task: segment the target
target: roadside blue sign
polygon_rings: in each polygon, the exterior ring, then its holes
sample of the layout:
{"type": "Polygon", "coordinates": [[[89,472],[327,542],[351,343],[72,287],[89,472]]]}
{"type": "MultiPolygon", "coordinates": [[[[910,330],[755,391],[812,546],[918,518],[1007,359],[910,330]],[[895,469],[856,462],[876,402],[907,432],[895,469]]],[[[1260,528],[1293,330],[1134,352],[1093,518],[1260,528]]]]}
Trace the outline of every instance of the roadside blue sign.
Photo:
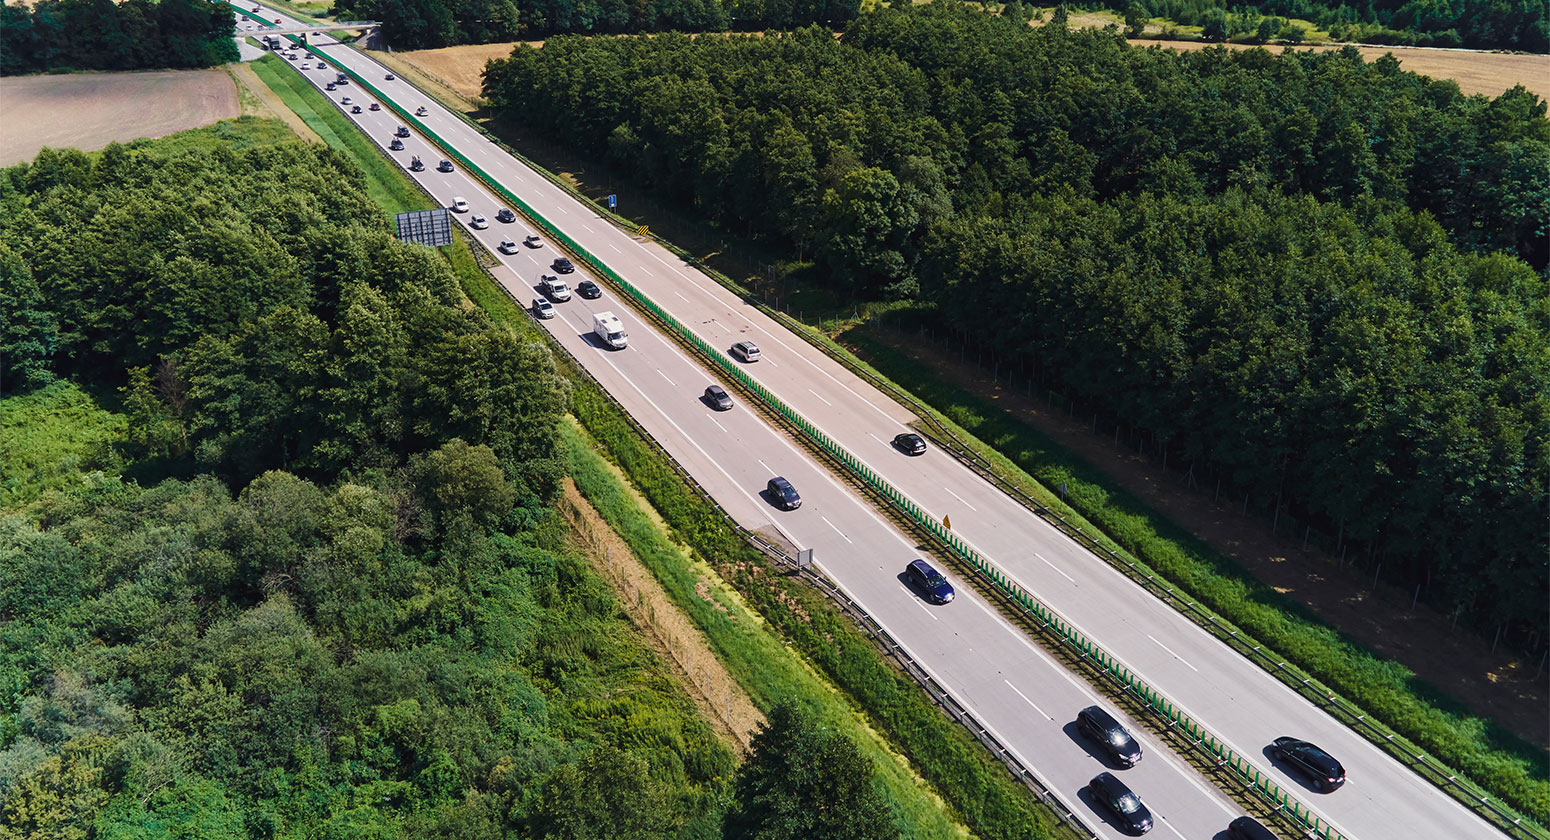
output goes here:
{"type": "Polygon", "coordinates": [[[607,196],[608,204],[609,209],[615,209],[617,205],[617,194],[611,194],[607,196]]]}

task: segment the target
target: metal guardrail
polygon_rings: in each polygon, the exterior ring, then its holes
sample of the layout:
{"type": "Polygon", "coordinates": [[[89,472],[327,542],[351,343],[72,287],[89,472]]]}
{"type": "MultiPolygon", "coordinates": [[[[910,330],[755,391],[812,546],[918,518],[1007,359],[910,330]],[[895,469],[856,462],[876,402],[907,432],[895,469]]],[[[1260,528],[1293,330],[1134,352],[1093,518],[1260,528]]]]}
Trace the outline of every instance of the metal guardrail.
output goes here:
{"type": "MultiPolygon", "coordinates": [[[[1345,836],[1284,791],[1281,787],[1133,674],[1128,667],[1076,630],[1073,626],[932,519],[915,504],[801,416],[606,265],[413,116],[382,95],[373,84],[347,68],[340,68],[420,131],[498,194],[520,209],[539,227],[631,297],[635,304],[753,394],[817,446],[953,552],[977,574],[1075,653],[1114,681],[1174,729],[1187,734],[1190,742],[1276,811],[1290,816],[1308,836],[1326,840],[1345,840],[1345,836]]],[[[1138,574],[1134,563],[1122,559],[1001,478],[926,411],[921,413],[944,431],[971,460],[979,460],[982,469],[1018,498],[1086,547],[1138,574]]],[[[1471,795],[1465,801],[1490,810],[1502,821],[1533,839],[1547,836],[1532,830],[1538,827],[1490,802],[1487,797],[1471,795]]],[[[1438,774],[1462,793],[1469,790],[1435,760],[1410,746],[1408,753],[1438,774]]],[[[1151,585],[1206,618],[1207,623],[1217,628],[1222,622],[1147,575],[1151,585]]],[[[1376,734],[1380,731],[1355,709],[1334,706],[1376,734]]],[[[1324,704],[1335,704],[1339,696],[1317,685],[1324,704]]],[[[1296,675],[1286,662],[1276,662],[1274,670],[1296,675]]],[[[1305,676],[1291,684],[1309,687],[1314,681],[1305,676]]],[[[1384,732],[1382,742],[1392,743],[1397,735],[1384,732]]],[[[1234,627],[1222,631],[1233,637],[1239,635],[1234,627]]],[[[1269,660],[1258,645],[1251,650],[1269,660]]],[[[326,59],[309,46],[303,45],[309,52],[326,59]]],[[[902,393],[888,384],[889,393],[902,393]]]]}

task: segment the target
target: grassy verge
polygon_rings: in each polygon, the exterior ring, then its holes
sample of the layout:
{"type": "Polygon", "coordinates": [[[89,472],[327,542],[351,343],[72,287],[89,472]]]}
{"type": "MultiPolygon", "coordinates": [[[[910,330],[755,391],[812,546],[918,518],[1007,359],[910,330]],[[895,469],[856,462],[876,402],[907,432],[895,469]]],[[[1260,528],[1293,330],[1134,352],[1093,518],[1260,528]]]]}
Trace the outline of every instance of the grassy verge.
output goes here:
{"type": "Polygon", "coordinates": [[[982,398],[934,377],[863,326],[844,333],[843,341],[883,377],[912,383],[908,390],[933,408],[1005,476],[1048,507],[1069,512],[1067,519],[1105,535],[1108,546],[1174,585],[1266,647],[1336,691],[1379,721],[1540,823],[1550,820],[1550,781],[1546,781],[1544,753],[1530,743],[1467,711],[1396,663],[1379,656],[1330,627],[1310,611],[1258,581],[1232,561],[1125,492],[1107,486],[1100,471],[982,398]],[[1065,504],[1046,488],[1066,484],[1065,504]]]}
{"type": "Polygon", "coordinates": [[[110,444],[122,438],[127,427],[127,418],[102,407],[94,397],[73,383],[62,380],[28,393],[0,399],[0,509],[14,509],[40,497],[44,492],[80,486],[91,470],[116,471],[119,464],[110,444]]]}
{"type": "Polygon", "coordinates": [[[434,203],[411,182],[401,174],[338,108],[297,73],[286,67],[283,59],[271,54],[251,63],[258,76],[305,124],[319,135],[327,145],[343,152],[360,167],[365,177],[367,194],[389,214],[434,208],[434,203]]]}

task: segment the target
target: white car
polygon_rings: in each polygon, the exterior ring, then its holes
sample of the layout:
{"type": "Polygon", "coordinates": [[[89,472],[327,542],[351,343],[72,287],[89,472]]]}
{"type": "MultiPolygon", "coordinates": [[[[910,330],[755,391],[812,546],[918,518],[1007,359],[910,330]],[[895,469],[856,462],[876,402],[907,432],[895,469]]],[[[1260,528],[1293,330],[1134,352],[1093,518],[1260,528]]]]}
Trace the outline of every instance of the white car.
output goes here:
{"type": "Polygon", "coordinates": [[[478,214],[473,214],[469,219],[469,224],[472,229],[481,230],[488,228],[489,223],[485,216],[478,214]]]}
{"type": "Polygon", "coordinates": [[[456,213],[465,213],[469,211],[469,205],[465,198],[461,197],[454,197],[450,210],[456,213]]]}
{"type": "Polygon", "coordinates": [[[424,106],[420,106],[416,111],[416,116],[423,117],[428,116],[428,109],[424,106]]]}
{"type": "Polygon", "coordinates": [[[498,250],[503,253],[508,255],[517,253],[518,247],[516,243],[509,239],[503,239],[498,246],[498,250]]]}
{"type": "Polygon", "coordinates": [[[564,302],[570,300],[572,294],[567,284],[554,275],[542,275],[541,280],[541,288],[548,297],[557,302],[564,302]]]}
{"type": "Polygon", "coordinates": [[[553,318],[556,314],[553,306],[546,298],[541,297],[533,299],[532,310],[535,316],[540,319],[546,319],[553,318]]]}
{"type": "Polygon", "coordinates": [[[341,103],[343,105],[348,106],[353,104],[353,99],[347,96],[342,98],[341,103]]]}

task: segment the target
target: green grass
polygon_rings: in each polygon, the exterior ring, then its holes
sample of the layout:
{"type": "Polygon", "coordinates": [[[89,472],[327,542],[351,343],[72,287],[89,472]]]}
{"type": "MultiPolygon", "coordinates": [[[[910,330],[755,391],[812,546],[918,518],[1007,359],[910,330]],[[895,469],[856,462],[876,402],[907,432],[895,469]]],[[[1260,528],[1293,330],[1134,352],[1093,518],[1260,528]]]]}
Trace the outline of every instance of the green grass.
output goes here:
{"type": "Polygon", "coordinates": [[[259,78],[328,145],[346,154],[363,171],[367,195],[389,214],[434,208],[434,203],[411,183],[344,114],[296,72],[287,67],[284,60],[271,54],[252,63],[259,78]]]}
{"type": "Polygon", "coordinates": [[[1390,727],[1441,761],[1543,824],[1550,812],[1550,781],[1546,780],[1544,752],[1521,738],[1469,712],[1399,664],[1378,655],[1323,623],[1315,614],[1260,582],[1230,559],[1128,493],[1109,486],[1099,470],[993,404],[931,374],[863,326],[844,333],[843,342],[884,378],[912,383],[907,390],[927,404],[1003,476],[1089,534],[1101,534],[1103,544],[1180,589],[1251,638],[1330,687],[1368,714],[1371,721],[1390,727]],[[1066,483],[1068,494],[1064,503],[1048,489],[1066,483]]]}
{"type": "Polygon", "coordinates": [[[296,140],[292,130],[278,119],[245,115],[234,119],[222,120],[212,125],[180,132],[162,138],[136,140],[128,146],[149,155],[166,158],[193,151],[240,150],[258,146],[265,146],[296,140]]]}
{"type": "Polygon", "coordinates": [[[60,381],[25,394],[0,399],[0,478],[0,509],[14,509],[38,498],[45,492],[80,486],[90,471],[117,472],[120,465],[110,445],[123,438],[127,425],[126,417],[104,408],[89,394],[69,381],[60,381]]]}

